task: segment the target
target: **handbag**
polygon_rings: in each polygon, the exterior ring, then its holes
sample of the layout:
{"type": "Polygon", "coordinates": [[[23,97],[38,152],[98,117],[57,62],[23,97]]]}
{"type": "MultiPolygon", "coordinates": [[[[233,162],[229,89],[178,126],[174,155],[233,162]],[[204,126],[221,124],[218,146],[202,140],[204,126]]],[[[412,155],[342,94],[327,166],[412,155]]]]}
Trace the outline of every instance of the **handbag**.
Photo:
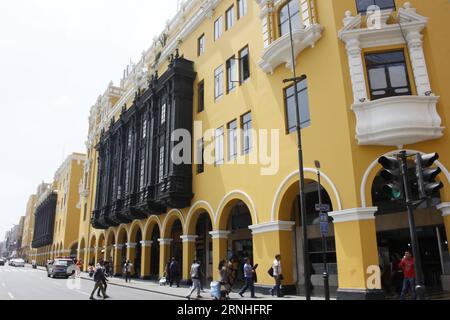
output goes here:
{"type": "Polygon", "coordinates": [[[274,277],[274,270],[272,266],[268,271],[268,274],[272,277],[274,277]]]}

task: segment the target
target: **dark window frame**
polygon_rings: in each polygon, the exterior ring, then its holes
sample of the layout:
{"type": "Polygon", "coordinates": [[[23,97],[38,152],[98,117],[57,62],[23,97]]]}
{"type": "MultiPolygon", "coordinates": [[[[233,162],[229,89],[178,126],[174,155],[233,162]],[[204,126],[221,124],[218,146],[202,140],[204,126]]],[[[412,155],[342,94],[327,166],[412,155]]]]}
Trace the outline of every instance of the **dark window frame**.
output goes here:
{"type": "Polygon", "coordinates": [[[225,31],[227,31],[231,29],[234,26],[235,22],[234,8],[234,4],[233,3],[225,12],[225,31]],[[231,26],[229,20],[230,16],[228,15],[231,15],[231,26]]]}
{"type": "MultiPolygon", "coordinates": [[[[295,93],[288,95],[288,90],[294,87],[294,84],[291,84],[283,89],[284,108],[286,128],[286,134],[288,135],[296,132],[297,128],[297,122],[294,127],[290,127],[289,124],[290,123],[289,118],[288,101],[291,97],[295,99],[295,93]]],[[[297,83],[297,95],[300,95],[301,93],[306,91],[308,99],[308,110],[309,118],[307,121],[303,121],[300,119],[301,123],[300,124],[301,129],[305,129],[311,126],[310,100],[309,99],[309,88],[308,84],[307,79],[305,79],[297,83]],[[298,86],[303,84],[304,82],[305,84],[303,89],[298,90],[298,86]]],[[[300,116],[301,114],[302,106],[301,99],[299,99],[300,116]]],[[[295,116],[296,118],[296,113],[295,116]]]]}
{"type": "Polygon", "coordinates": [[[197,43],[197,53],[198,57],[202,56],[205,52],[205,48],[206,44],[205,39],[205,35],[204,33],[198,38],[197,43]]]}
{"type": "MultiPolygon", "coordinates": [[[[236,59],[234,55],[233,56],[229,58],[226,62],[226,92],[227,94],[235,90],[237,86],[236,83],[241,82],[234,79],[232,79],[232,74],[231,62],[233,65],[234,70],[235,74],[235,77],[238,76],[238,72],[236,64],[236,59]]],[[[240,60],[239,63],[240,65],[240,60]]]]}
{"type": "Polygon", "coordinates": [[[240,84],[244,83],[249,80],[251,76],[250,59],[250,50],[248,45],[247,45],[239,51],[238,59],[239,61],[239,80],[240,84]],[[245,65],[247,68],[247,76],[246,76],[244,71],[245,65]],[[243,56],[243,54],[246,50],[246,55],[243,56]],[[246,59],[243,58],[246,57],[246,59]]]}
{"type": "Polygon", "coordinates": [[[409,75],[408,66],[408,62],[406,54],[404,49],[397,49],[395,50],[385,51],[369,52],[365,53],[364,56],[365,71],[367,76],[369,95],[370,93],[371,100],[376,100],[384,98],[399,96],[403,96],[412,95],[412,82],[409,75]],[[381,95],[374,95],[374,92],[379,91],[383,91],[383,89],[372,89],[372,80],[370,76],[370,71],[375,69],[384,69],[387,83],[386,93],[381,95]],[[403,66],[407,83],[406,87],[392,87],[391,78],[389,72],[389,68],[394,66],[403,66]],[[401,53],[403,57],[403,61],[392,62],[374,63],[368,63],[368,57],[372,55],[387,55],[391,53],[401,53]],[[396,93],[395,91],[402,88],[408,90],[405,92],[396,93]]]}
{"type": "Polygon", "coordinates": [[[242,137],[242,154],[244,155],[249,154],[252,150],[253,142],[253,138],[251,134],[252,133],[253,125],[253,119],[251,110],[240,117],[242,137]],[[246,142],[246,132],[250,132],[248,148],[247,149],[246,142]],[[245,117],[250,115],[250,120],[245,122],[244,121],[245,117]],[[250,126],[247,125],[250,123],[250,126]]]}
{"type": "Polygon", "coordinates": [[[205,84],[204,80],[202,80],[198,83],[197,87],[198,99],[197,106],[197,110],[199,114],[205,110],[205,84]]]}

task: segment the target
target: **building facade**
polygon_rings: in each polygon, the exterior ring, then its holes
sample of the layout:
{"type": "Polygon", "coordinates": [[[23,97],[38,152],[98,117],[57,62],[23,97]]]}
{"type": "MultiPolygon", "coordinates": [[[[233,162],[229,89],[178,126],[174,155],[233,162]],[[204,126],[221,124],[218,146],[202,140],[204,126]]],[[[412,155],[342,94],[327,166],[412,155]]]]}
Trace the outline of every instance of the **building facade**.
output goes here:
{"type": "Polygon", "coordinates": [[[182,264],[182,279],[188,280],[191,261],[195,258],[202,262],[207,281],[218,278],[218,264],[221,259],[233,259],[241,279],[242,261],[248,257],[261,266],[258,287],[269,287],[274,280],[264,271],[270,267],[276,254],[281,254],[284,273],[284,289],[302,293],[304,279],[301,216],[299,208],[299,179],[295,100],[299,100],[305,170],[306,215],[310,265],[315,293],[320,294],[322,287],[322,239],[316,209],[320,191],[323,201],[329,205],[332,221],[329,232],[327,257],[333,289],[341,299],[381,298],[392,283],[385,283],[387,266],[397,261],[410,246],[406,208],[382,192],[383,182],[377,160],[382,156],[395,154],[402,150],[418,153],[439,152],[440,160],[436,163],[443,172],[438,178],[445,186],[417,210],[416,215],[427,287],[441,287],[448,283],[447,269],[450,231],[450,161],[448,126],[450,97],[445,89],[450,83],[447,57],[450,47],[446,37],[450,19],[450,4],[446,0],[424,1],[280,0],[193,0],[183,2],[180,12],[168,24],[139,62],[128,67],[119,86],[110,85],[91,110],[83,183],[80,187],[81,203],[78,255],[87,264],[103,259],[113,262],[116,273],[120,273],[123,262],[130,259],[135,267],[134,273],[142,278],[157,278],[161,276],[169,259],[173,256],[182,264]],[[321,160],[322,184],[318,186],[315,160],[321,160]],[[293,66],[301,77],[295,89],[291,83],[293,66]],[[292,62],[289,20],[291,24],[295,67],[292,62]],[[186,141],[192,142],[187,150],[179,147],[186,141]]]}
{"type": "Polygon", "coordinates": [[[55,175],[54,182],[57,191],[57,199],[55,217],[55,221],[53,229],[53,241],[51,251],[51,258],[53,259],[59,256],[77,258],[79,227],[80,215],[81,209],[79,193],[80,182],[82,181],[84,166],[85,154],[73,153],[68,157],[57,171],[55,175]]]}
{"type": "Polygon", "coordinates": [[[36,201],[36,195],[34,194],[29,197],[27,204],[25,217],[24,221],[24,225],[22,237],[22,256],[24,260],[30,262],[32,261],[31,257],[32,251],[31,246],[34,228],[34,213],[36,201]]]}

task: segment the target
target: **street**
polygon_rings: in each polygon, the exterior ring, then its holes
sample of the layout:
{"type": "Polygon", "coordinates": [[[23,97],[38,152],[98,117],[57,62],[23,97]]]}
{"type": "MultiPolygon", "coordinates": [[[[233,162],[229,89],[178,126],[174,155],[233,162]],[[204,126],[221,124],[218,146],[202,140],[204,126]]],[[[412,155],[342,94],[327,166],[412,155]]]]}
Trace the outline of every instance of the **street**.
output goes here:
{"type": "MultiPolygon", "coordinates": [[[[94,285],[93,281],[78,278],[77,280],[56,279],[48,278],[45,271],[33,269],[29,267],[21,268],[16,268],[8,266],[2,266],[0,269],[0,300],[88,300],[94,285]]],[[[107,289],[107,293],[111,298],[107,300],[183,300],[180,298],[162,294],[158,294],[135,289],[109,285],[107,289]]]]}

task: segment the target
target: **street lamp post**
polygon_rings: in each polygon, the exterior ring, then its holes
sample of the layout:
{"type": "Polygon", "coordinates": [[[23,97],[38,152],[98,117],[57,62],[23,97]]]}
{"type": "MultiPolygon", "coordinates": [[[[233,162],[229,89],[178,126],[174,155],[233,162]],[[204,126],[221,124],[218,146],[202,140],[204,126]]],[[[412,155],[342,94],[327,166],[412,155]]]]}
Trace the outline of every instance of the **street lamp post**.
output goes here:
{"type": "Polygon", "coordinates": [[[319,161],[315,161],[315,165],[317,170],[318,180],[318,188],[319,206],[320,226],[322,235],[323,253],[323,263],[324,273],[323,271],[324,288],[325,300],[330,300],[329,276],[327,260],[327,252],[328,250],[327,245],[328,219],[328,214],[323,211],[322,193],[321,180],[321,174],[320,170],[321,166],[319,161]],[[326,228],[322,229],[322,224],[326,224],[326,228]],[[325,221],[322,220],[327,220],[325,221]]]}
{"type": "Polygon", "coordinates": [[[303,152],[301,128],[301,121],[299,109],[298,90],[297,86],[298,82],[304,80],[307,76],[297,77],[296,68],[296,60],[294,52],[292,25],[290,7],[290,3],[287,4],[289,20],[289,29],[291,49],[292,66],[293,74],[293,78],[284,80],[283,83],[294,82],[295,93],[296,125],[298,149],[299,177],[300,175],[299,184],[300,206],[302,228],[303,246],[304,281],[305,281],[304,287],[306,300],[311,300],[311,295],[310,278],[311,278],[308,240],[307,229],[306,206],[304,187],[305,187],[303,152]]]}

